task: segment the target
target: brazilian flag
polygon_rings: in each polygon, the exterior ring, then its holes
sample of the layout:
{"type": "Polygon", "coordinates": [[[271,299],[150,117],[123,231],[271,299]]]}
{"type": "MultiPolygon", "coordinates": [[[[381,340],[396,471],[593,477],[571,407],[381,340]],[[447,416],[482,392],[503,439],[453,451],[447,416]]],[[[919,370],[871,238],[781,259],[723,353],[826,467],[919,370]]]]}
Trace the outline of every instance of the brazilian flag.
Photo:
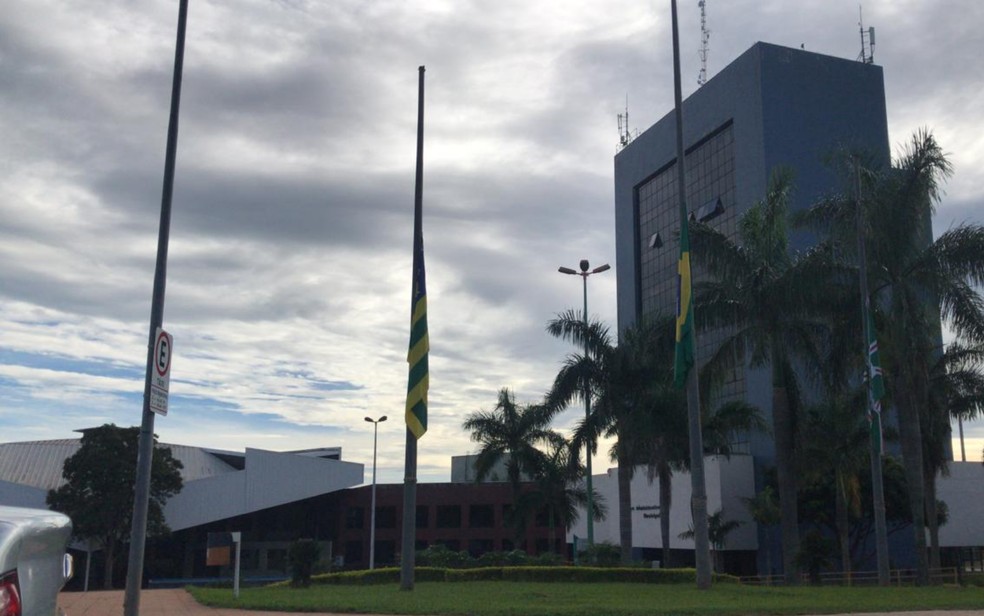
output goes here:
{"type": "Polygon", "coordinates": [[[674,381],[677,388],[681,388],[685,386],[688,374],[694,363],[693,337],[692,332],[694,319],[693,314],[690,252],[688,222],[684,219],[681,224],[680,235],[680,255],[678,263],[676,327],[674,373],[674,381]]]}
{"type": "Polygon", "coordinates": [[[408,355],[409,373],[406,406],[406,422],[409,429],[418,440],[427,431],[427,400],[429,384],[429,372],[428,361],[429,345],[427,319],[427,307],[424,258],[422,234],[418,230],[414,239],[413,278],[413,287],[411,313],[411,328],[408,355]]]}

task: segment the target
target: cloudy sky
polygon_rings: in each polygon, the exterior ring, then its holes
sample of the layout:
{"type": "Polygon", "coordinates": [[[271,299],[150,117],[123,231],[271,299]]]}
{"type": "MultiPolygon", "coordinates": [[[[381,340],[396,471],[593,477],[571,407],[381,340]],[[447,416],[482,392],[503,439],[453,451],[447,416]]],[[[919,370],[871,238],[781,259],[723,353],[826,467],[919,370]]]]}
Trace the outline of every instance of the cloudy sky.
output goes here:
{"type": "MultiPolygon", "coordinates": [[[[189,15],[164,323],[175,339],[169,415],[155,422],[163,441],[239,450],[247,446],[279,450],[340,445],[345,459],[371,464],[372,432],[362,417],[388,415],[379,432],[381,482],[402,479],[418,65],[427,66],[424,208],[431,343],[430,430],[420,444],[420,479],[447,480],[451,456],[475,450],[459,426],[467,412],[493,407],[498,388],[510,387],[520,402],[533,402],[545,391],[569,347],[544,333],[553,314],[581,304],[581,280],[556,273],[583,258],[614,265],[613,158],[618,137],[616,118],[628,102],[631,128],[643,130],[672,108],[669,2],[294,0],[192,0],[189,15]]],[[[139,424],[177,17],[177,0],[4,0],[0,15],[0,441],[73,437],[72,430],[104,423],[139,424]]],[[[885,68],[891,142],[901,143],[918,127],[929,126],[952,157],[956,170],[935,223],[937,230],[984,217],[984,64],[984,5],[974,0],[878,0],[864,3],[864,22],[877,28],[876,62],[885,68]]],[[[710,77],[758,40],[854,59],[860,51],[857,0],[709,0],[710,77]]],[[[697,2],[680,2],[685,96],[697,88],[699,15],[697,2]]],[[[589,280],[590,313],[615,324],[615,277],[612,271],[589,280]]],[[[984,424],[967,426],[968,456],[980,459],[984,424]]],[[[581,416],[574,408],[557,420],[563,429],[581,416]]]]}

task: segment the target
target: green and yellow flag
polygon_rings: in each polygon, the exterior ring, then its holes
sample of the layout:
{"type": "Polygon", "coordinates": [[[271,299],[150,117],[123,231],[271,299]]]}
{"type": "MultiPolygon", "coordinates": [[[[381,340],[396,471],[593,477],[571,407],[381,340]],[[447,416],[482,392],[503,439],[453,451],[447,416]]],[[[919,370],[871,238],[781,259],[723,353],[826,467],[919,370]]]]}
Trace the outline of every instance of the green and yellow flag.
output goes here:
{"type": "Polygon", "coordinates": [[[419,230],[415,233],[413,267],[413,285],[411,315],[411,328],[408,355],[409,373],[406,406],[406,422],[409,429],[418,440],[427,431],[427,400],[429,384],[429,369],[428,362],[429,344],[427,320],[427,306],[423,243],[422,235],[419,230]]]}
{"type": "Polygon", "coordinates": [[[692,329],[693,325],[692,288],[688,223],[685,218],[681,221],[680,238],[680,255],[678,263],[678,275],[675,350],[674,373],[674,381],[677,388],[681,388],[685,386],[688,374],[694,363],[694,355],[692,329]]]}

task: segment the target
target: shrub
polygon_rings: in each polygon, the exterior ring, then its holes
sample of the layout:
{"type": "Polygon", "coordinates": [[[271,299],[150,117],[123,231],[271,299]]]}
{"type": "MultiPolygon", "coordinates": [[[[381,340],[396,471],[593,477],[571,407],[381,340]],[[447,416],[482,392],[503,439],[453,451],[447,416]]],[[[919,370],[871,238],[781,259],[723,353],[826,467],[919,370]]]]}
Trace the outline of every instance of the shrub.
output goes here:
{"type": "Polygon", "coordinates": [[[619,566],[621,558],[621,552],[620,547],[608,542],[597,543],[581,552],[580,553],[580,561],[586,563],[598,566],[619,566]]]}
{"type": "Polygon", "coordinates": [[[416,563],[420,565],[425,566],[444,568],[455,568],[474,567],[478,563],[465,551],[456,552],[451,550],[442,544],[434,544],[416,553],[416,563]]]}
{"type": "Polygon", "coordinates": [[[450,569],[445,571],[444,579],[449,582],[497,581],[502,581],[504,567],[479,567],[470,569],[450,569]]]}
{"type": "Polygon", "coordinates": [[[288,550],[288,558],[291,575],[291,585],[297,587],[305,587],[310,585],[314,566],[320,555],[320,547],[313,539],[299,539],[291,544],[288,550]]]}

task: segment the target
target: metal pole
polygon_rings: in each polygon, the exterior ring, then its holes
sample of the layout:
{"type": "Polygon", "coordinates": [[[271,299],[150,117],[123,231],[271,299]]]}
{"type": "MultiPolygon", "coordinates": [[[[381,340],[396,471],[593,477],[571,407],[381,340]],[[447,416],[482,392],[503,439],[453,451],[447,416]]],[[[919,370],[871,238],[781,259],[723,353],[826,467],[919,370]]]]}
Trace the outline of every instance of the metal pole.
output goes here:
{"type": "Polygon", "coordinates": [[[383,416],[380,420],[372,420],[366,416],[366,420],[372,422],[374,426],[373,465],[373,473],[371,495],[371,521],[370,536],[369,569],[373,571],[375,563],[374,553],[375,549],[376,511],[376,494],[377,447],[378,425],[379,421],[385,421],[387,417],[383,416]]]}
{"type": "MultiPolygon", "coordinates": [[[[586,479],[587,501],[587,541],[589,551],[594,545],[594,520],[592,460],[591,442],[586,445],[586,479]]],[[[587,308],[587,281],[589,274],[588,270],[581,273],[583,284],[583,314],[585,338],[585,359],[588,355],[588,342],[587,335],[589,323],[587,308]]],[[[585,382],[584,396],[585,400],[585,417],[586,421],[590,419],[591,409],[591,393],[589,385],[585,382]]]]}
{"type": "MultiPolygon", "coordinates": [[[[414,590],[414,576],[416,537],[417,440],[408,425],[406,431],[406,441],[402,541],[400,586],[401,590],[414,590]]],[[[415,185],[414,246],[415,261],[418,253],[416,242],[422,242],[422,202],[424,103],[424,84],[425,66],[419,66],[418,102],[418,120],[415,185]]]]}
{"type": "MultiPolygon", "coordinates": [[[[692,493],[691,502],[694,529],[696,580],[698,589],[708,589],[711,585],[711,568],[707,519],[707,503],[704,468],[697,362],[688,373],[686,390],[687,394],[692,493]]],[[[683,137],[682,99],[676,0],[671,0],[673,54],[674,66],[674,88],[677,150],[678,186],[681,234],[688,223],[686,193],[685,154],[683,137]]],[[[697,349],[696,328],[691,328],[691,342],[695,355],[697,349]]]]}
{"type": "MultiPolygon", "coordinates": [[[[876,555],[879,586],[886,586],[890,585],[886,514],[881,453],[881,443],[874,440],[881,436],[880,414],[871,411],[872,421],[880,424],[870,433],[870,462],[872,482],[872,495],[876,540],[876,555]]],[[[854,159],[856,221],[858,249],[860,290],[862,297],[862,315],[865,365],[869,366],[869,343],[872,339],[869,329],[869,320],[868,316],[870,308],[861,195],[860,165],[854,159]]],[[[868,368],[867,386],[869,407],[872,402],[872,378],[868,368]]]]}
{"type": "Polygon", "coordinates": [[[965,448],[964,433],[962,421],[962,416],[958,415],[958,430],[960,443],[961,457],[961,462],[966,462],[966,453],[965,448]]]}
{"type": "Polygon", "coordinates": [[[233,591],[234,589],[234,598],[238,599],[240,594],[240,578],[241,556],[241,549],[242,537],[241,532],[233,532],[232,535],[236,546],[235,555],[234,582],[233,591]]]}
{"type": "Polygon", "coordinates": [[[154,413],[150,408],[151,385],[155,359],[153,355],[157,328],[162,325],[166,282],[166,269],[178,130],[179,113],[188,0],[180,0],[169,121],[167,137],[157,253],[149,331],[141,429],[139,435],[137,464],[127,577],[124,601],[124,616],[136,616],[139,612],[140,591],[142,580],[153,451],[154,413]]]}

